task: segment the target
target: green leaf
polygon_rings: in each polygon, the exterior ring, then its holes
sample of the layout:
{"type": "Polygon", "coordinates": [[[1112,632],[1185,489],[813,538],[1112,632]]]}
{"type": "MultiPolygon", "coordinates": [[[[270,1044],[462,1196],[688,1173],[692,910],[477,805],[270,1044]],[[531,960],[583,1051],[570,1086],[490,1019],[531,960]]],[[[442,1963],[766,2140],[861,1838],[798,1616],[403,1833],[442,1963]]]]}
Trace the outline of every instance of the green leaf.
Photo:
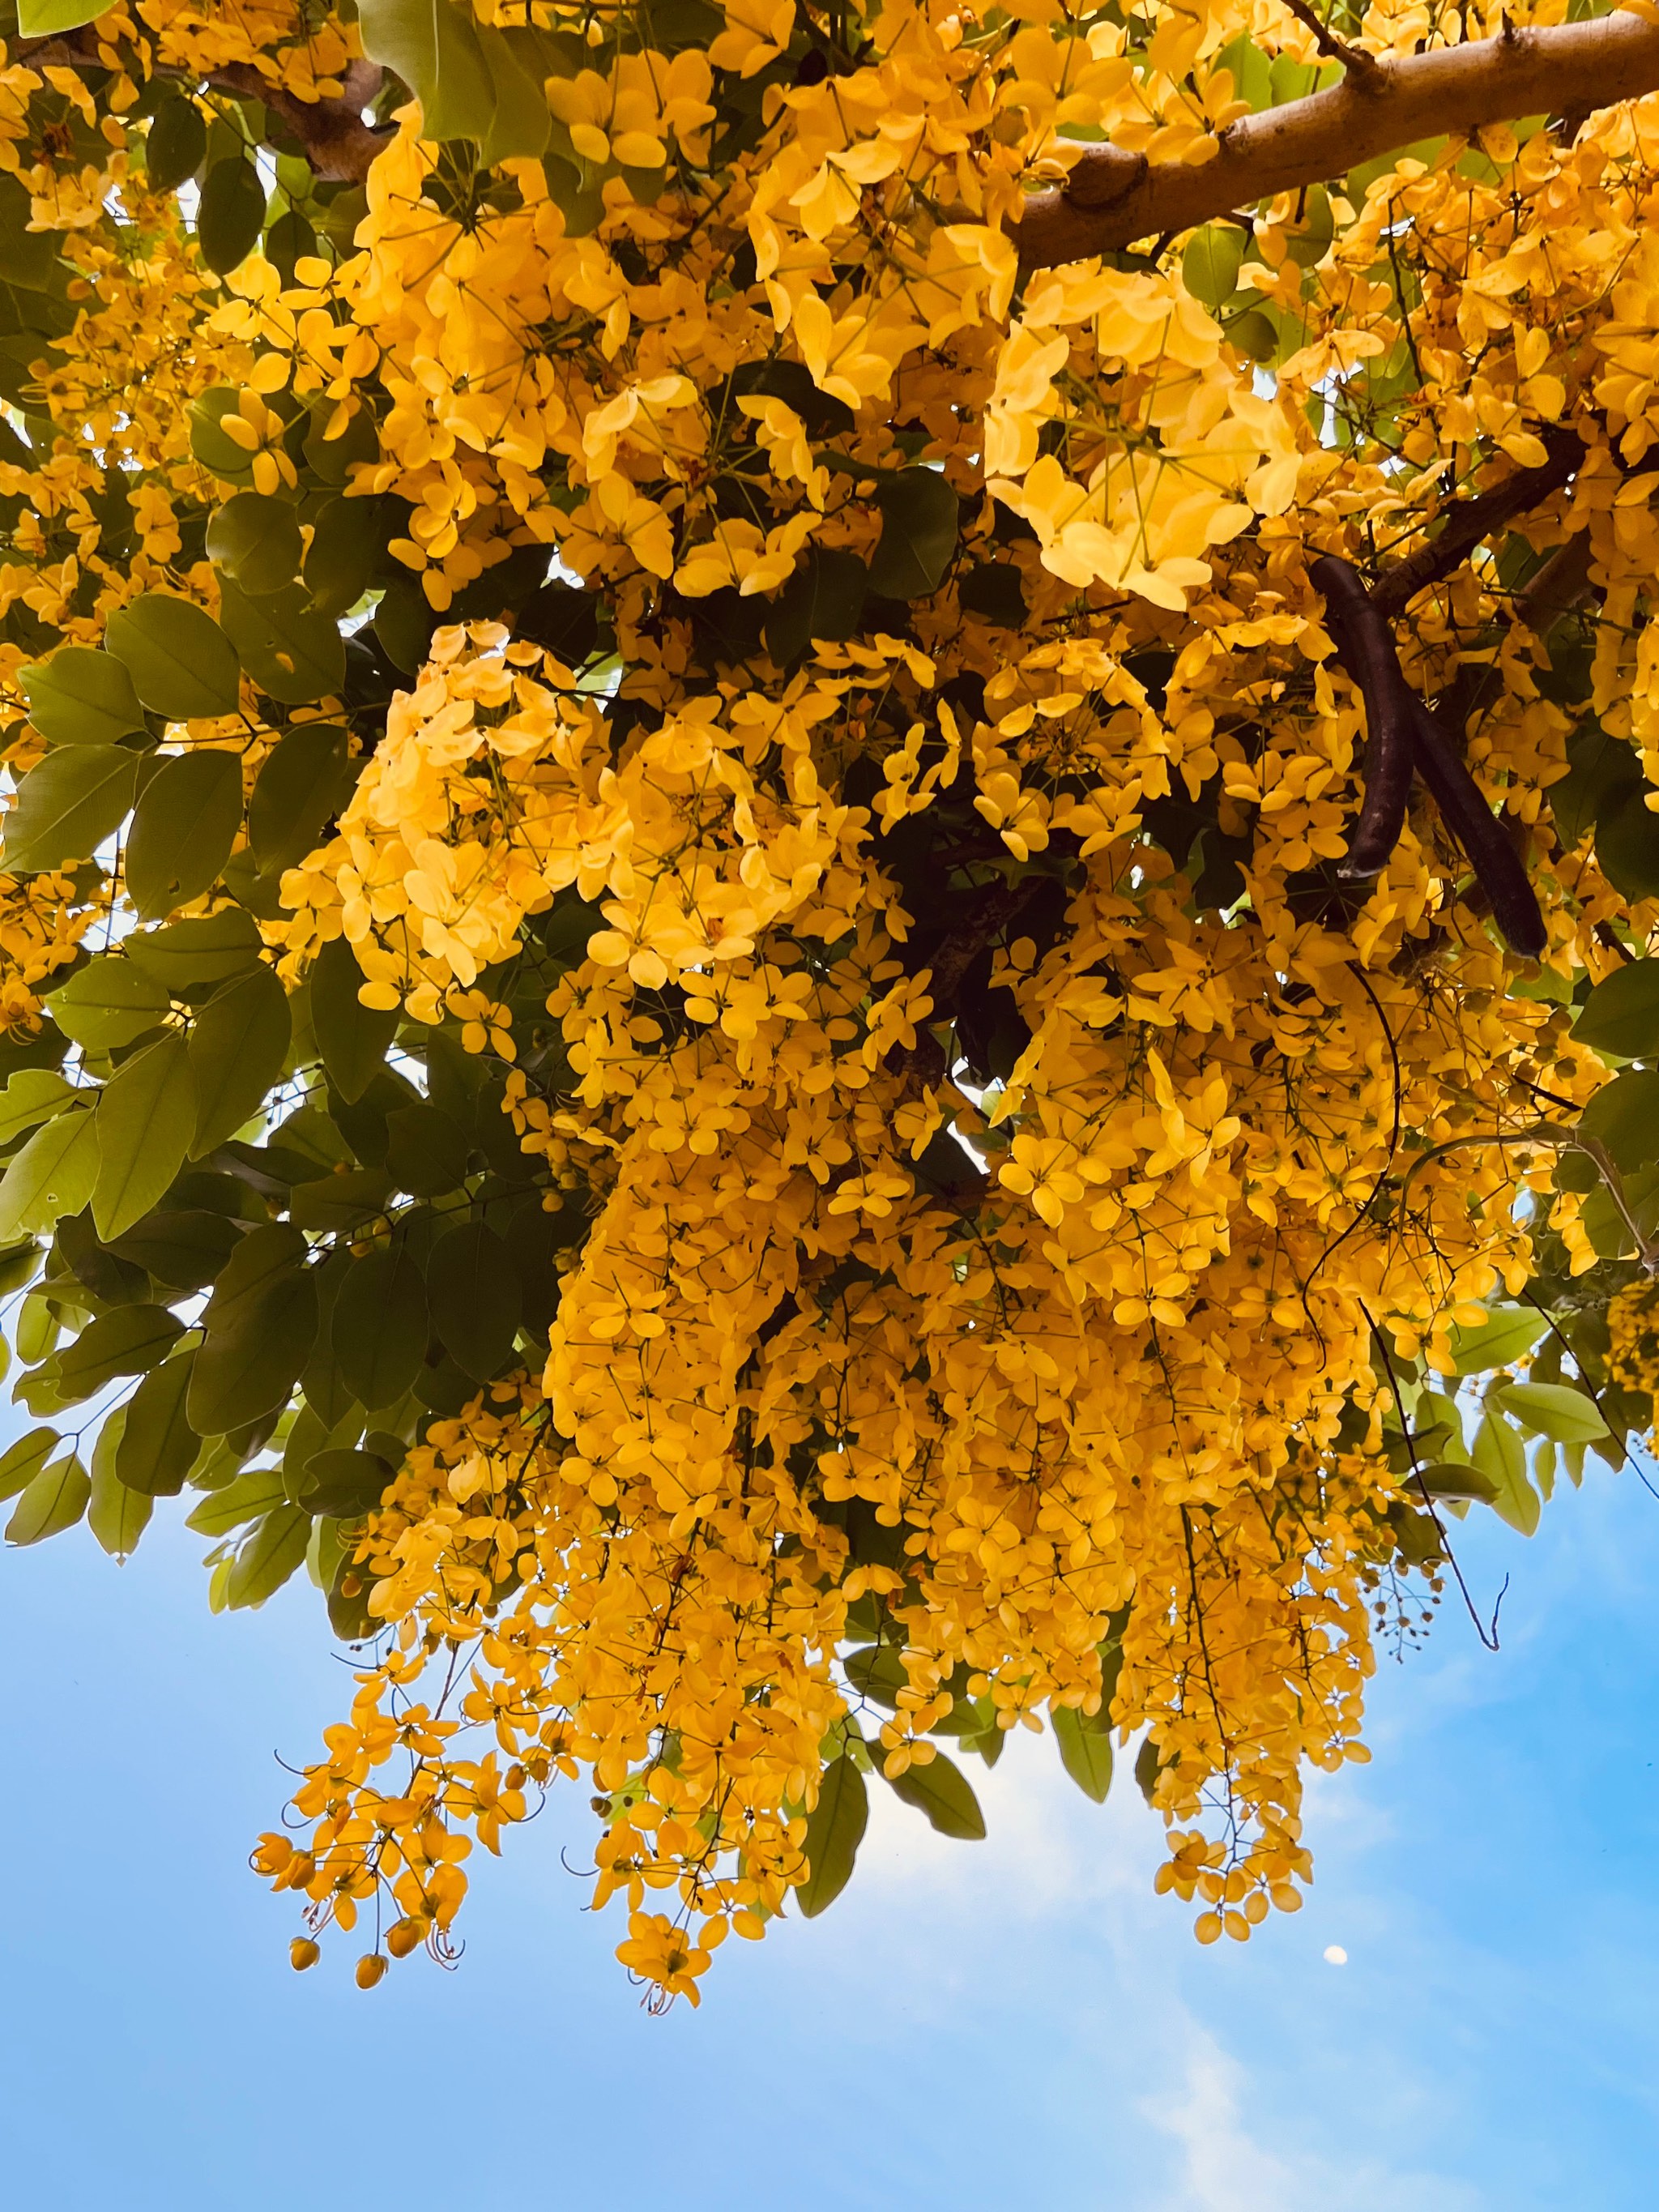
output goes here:
{"type": "Polygon", "coordinates": [[[1497,1496],[1497,1488],[1491,1478],[1473,1466],[1442,1460],[1424,1468],[1402,1484],[1402,1493],[1408,1503],[1419,1488],[1431,1498],[1465,1499],[1492,1504],[1497,1496]]]}
{"type": "Polygon", "coordinates": [[[475,24],[469,11],[447,4],[447,0],[360,0],[359,20],[365,53],[400,76],[422,102],[422,136],[441,140],[460,137],[477,142],[485,161],[539,155],[550,139],[550,118],[541,82],[519,61],[512,43],[501,34],[475,24]]]}
{"type": "Polygon", "coordinates": [[[1464,1376],[1515,1364],[1530,1351],[1547,1326],[1544,1316],[1528,1305],[1499,1305],[1488,1308],[1486,1325],[1468,1329],[1455,1324],[1449,1335],[1456,1376],[1464,1376]]]}
{"type": "Polygon", "coordinates": [[[99,1237],[106,1243],[124,1233],[148,1214],[176,1177],[184,1163],[196,1125],[195,1084],[184,1035],[173,1030],[124,1062],[105,1087],[94,1115],[101,1161],[90,1202],[99,1237]]]}
{"type": "Polygon", "coordinates": [[[164,593],[143,594],[109,618],[106,634],[106,648],[127,666],[141,702],[169,722],[221,716],[236,712],[240,698],[239,665],[235,650],[223,629],[198,605],[164,593]]]}
{"type": "Polygon", "coordinates": [[[1237,225],[1211,222],[1194,233],[1184,250],[1181,272],[1188,294],[1211,310],[1220,310],[1237,288],[1239,271],[1249,234],[1237,225]]]}
{"type": "Polygon", "coordinates": [[[1586,1443],[1609,1433],[1607,1424],[1593,1400],[1583,1391],[1562,1384],[1520,1382],[1500,1387],[1492,1394],[1496,1401],[1526,1429],[1560,1444],[1586,1443]]]}
{"type": "Polygon", "coordinates": [[[299,258],[318,253],[317,236],[313,226],[299,209],[291,206],[270,222],[265,234],[264,251],[267,259],[278,270],[286,289],[295,284],[295,264],[299,258]]]}
{"type": "Polygon", "coordinates": [[[29,704],[29,719],[49,744],[110,744],[144,728],[143,709],[125,666],[108,653],[78,646],[61,647],[49,660],[19,671],[29,704]]]}
{"type": "Polygon", "coordinates": [[[318,612],[332,619],[348,612],[368,592],[389,537],[398,533],[390,516],[393,503],[380,497],[341,495],[329,501],[316,514],[312,541],[304,556],[303,582],[318,612]]]}
{"type": "Polygon", "coordinates": [[[1616,970],[1591,990],[1574,1024],[1572,1034],[1579,1042],[1626,1060],[1659,1056],[1659,959],[1641,959],[1616,970]]]}
{"type": "Polygon", "coordinates": [[[286,704],[308,704],[342,690],[345,677],[345,645],[333,618],[313,609],[305,586],[296,581],[276,592],[255,597],[226,575],[221,583],[221,620],[249,677],[270,697],[286,704]]]}
{"type": "Polygon", "coordinates": [[[1659,1069],[1626,1069],[1589,1099],[1579,1119],[1582,1133],[1601,1141],[1620,1170],[1627,1173],[1659,1159],[1659,1069]]]}
{"type": "Polygon", "coordinates": [[[982,1840],[987,1833],[982,1814],[971,1786],[959,1768],[941,1752],[925,1765],[913,1765],[896,1779],[890,1778],[890,1785],[903,1802],[923,1812],[936,1832],[959,1839],[982,1840]]]}
{"type": "Polygon", "coordinates": [[[127,1407],[118,1407],[104,1422],[94,1450],[87,1520],[93,1534],[105,1552],[122,1562],[133,1553],[153,1511],[153,1498],[127,1488],[116,1472],[116,1462],[128,1413],[127,1407]]]}
{"type": "Polygon", "coordinates": [[[152,118],[145,143],[145,162],[149,186],[158,192],[169,192],[195,175],[207,156],[207,133],[203,118],[193,100],[180,94],[164,98],[152,118]]]}
{"type": "Polygon", "coordinates": [[[125,884],[141,915],[155,920],[199,896],[216,883],[229,855],[242,818],[242,785],[240,757],[224,750],[199,750],[167,759],[147,784],[135,811],[125,854],[125,884]]]}
{"type": "Polygon", "coordinates": [[[310,1003],[313,1030],[323,1064],[335,1088],[349,1104],[361,1097],[377,1073],[393,1040],[399,1018],[398,1010],[371,1010],[362,1004],[358,994],[366,981],[347,940],[337,937],[322,946],[310,976],[310,1003]]]}
{"type": "Polygon", "coordinates": [[[332,1347],[345,1384],[362,1404],[372,1410],[392,1406],[409,1390],[422,1362],[428,1341],[427,1297],[420,1270],[406,1252],[379,1249],[358,1260],[346,1275],[336,1299],[331,1326],[332,1347]]]}
{"type": "Polygon", "coordinates": [[[1597,864],[1620,895],[1632,902],[1659,893],[1659,817],[1644,804],[1646,786],[1635,778],[1621,795],[1622,803],[1600,814],[1596,823],[1595,848],[1597,864]]]}
{"type": "Polygon", "coordinates": [[[845,1751],[828,1765],[820,1778],[817,1802],[808,1817],[805,1848],[810,1869],[806,1881],[793,1892],[802,1916],[810,1919],[822,1913],[843,1890],[851,1875],[867,1822],[867,1791],[863,1774],[845,1751]]]}
{"type": "Polygon", "coordinates": [[[78,1110],[61,1115],[36,1133],[8,1166],[0,1184],[0,1241],[10,1241],[24,1231],[44,1231],[52,1228],[62,1214],[78,1212],[88,1201],[99,1171],[99,1147],[94,1114],[78,1110]]]}
{"type": "Polygon", "coordinates": [[[73,1101],[83,1096],[54,1070],[25,1068],[14,1074],[0,1095],[0,1145],[9,1145],[26,1131],[59,1113],[73,1101]]]}
{"type": "Polygon", "coordinates": [[[479,1382],[495,1375],[512,1352],[521,1315],[521,1293],[513,1257],[504,1241],[483,1221],[469,1221],[445,1233],[434,1245],[427,1264],[427,1281],[433,1326],[440,1340],[459,1366],[479,1382]]]}
{"type": "Polygon", "coordinates": [[[131,933],[122,943],[126,956],[179,1000],[204,998],[231,979],[252,971],[264,945],[256,921],[239,908],[227,908],[209,917],[177,921],[160,929],[131,933]]]}
{"type": "Polygon", "coordinates": [[[354,1263],[348,1252],[336,1251],[315,1274],[319,1316],[318,1333],[312,1355],[301,1376],[301,1387],[307,1405],[328,1432],[334,1431],[356,1403],[343,1381],[333,1353],[331,1340],[333,1309],[340,1285],[354,1263]]]}
{"type": "Polygon", "coordinates": [[[77,1042],[100,1052],[130,1044],[165,1020],[173,1002],[166,987],[120,954],[98,954],[47,1000],[61,1029],[77,1042]]]}
{"type": "Polygon", "coordinates": [[[250,1469],[223,1487],[211,1492],[189,1516],[185,1525],[193,1532],[212,1537],[226,1535],[241,1525],[258,1519],[287,1504],[280,1467],[263,1466],[250,1469]]]}
{"type": "Polygon", "coordinates": [[[376,1454],[360,1449],[339,1449],[319,1451],[307,1462],[299,1501],[308,1513],[347,1519],[356,1519],[378,1507],[396,1471],[376,1454]]]}
{"type": "Polygon", "coordinates": [[[47,1426],[34,1428],[9,1445],[0,1457],[0,1501],[9,1499],[25,1489],[46,1462],[61,1441],[58,1432],[47,1426]]]}
{"type": "Polygon", "coordinates": [[[238,413],[240,395],[233,387],[217,386],[205,392],[191,404],[189,413],[191,451],[194,458],[219,479],[241,488],[252,486],[252,453],[227,435],[220,426],[225,416],[238,413]]]}
{"type": "Polygon", "coordinates": [[[131,1231],[111,1243],[110,1250],[174,1290],[194,1291],[213,1281],[225,1264],[242,1233],[235,1221],[204,1207],[179,1207],[149,1213],[131,1231]]]}
{"type": "Polygon", "coordinates": [[[146,1375],[129,1401],[115,1461],[115,1471],[124,1487],[147,1497],[177,1495],[200,1455],[203,1443],[188,1422],[185,1406],[195,1353],[186,1352],[168,1359],[146,1375]]]}
{"type": "Polygon", "coordinates": [[[1517,1431],[1494,1410],[1490,1401],[1475,1434],[1471,1455],[1474,1466],[1490,1479],[1495,1493],[1490,1503],[1499,1516],[1523,1534],[1530,1537],[1538,1526],[1541,1512],[1540,1500],[1528,1480],[1524,1446],[1517,1431]]]}
{"type": "Polygon", "coordinates": [[[198,238],[203,260],[214,273],[224,276],[241,264],[258,241],[265,219],[266,193],[253,159],[239,152],[210,166],[202,183],[197,220],[198,238]]]}
{"type": "Polygon", "coordinates": [[[465,1177],[469,1152],[465,1133],[449,1115],[427,1101],[393,1109],[387,1116],[386,1168],[396,1187],[417,1196],[439,1197],[456,1189],[465,1177]]]}
{"type": "Polygon", "coordinates": [[[767,652],[776,665],[784,666],[816,640],[841,641],[854,635],[860,621],[871,578],[863,561],[848,551],[809,547],[783,587],[767,617],[764,635],[767,652]]]}
{"type": "Polygon", "coordinates": [[[304,1561],[311,1532],[311,1516],[301,1509],[285,1503],[263,1519],[237,1555],[225,1592],[228,1609],[250,1608],[261,1605],[295,1573],[304,1561]]]}
{"type": "Polygon", "coordinates": [[[90,1498],[90,1480],[78,1456],[70,1454],[43,1468],[23,1490],[5,1530],[6,1540],[18,1546],[31,1545],[60,1533],[75,1525],[83,1516],[90,1498]]]}
{"type": "Polygon", "coordinates": [[[30,195],[15,173],[0,174],[0,280],[28,291],[45,292],[54,289],[54,277],[58,268],[58,236],[52,230],[35,231],[29,229],[33,212],[30,195]]]}
{"type": "Polygon", "coordinates": [[[280,1078],[291,1041],[291,1011],[287,994],[273,969],[263,963],[222,987],[201,1009],[190,1031],[189,1054],[196,1081],[197,1121],[190,1156],[201,1158],[230,1137],[257,1112],[280,1078]]]}
{"type": "Polygon", "coordinates": [[[280,592],[298,576],[304,548],[298,514],[290,501],[252,492],[243,492],[214,511],[208,524],[205,544],[210,559],[234,579],[244,592],[257,594],[280,592]]]}
{"type": "Polygon", "coordinates": [[[1106,1802],[1113,1772],[1113,1747],[1109,1730],[1091,1727],[1084,1717],[1072,1708],[1055,1708],[1050,1715],[1064,1769],[1079,1787],[1097,1804],[1106,1802]]]}
{"type": "Polygon", "coordinates": [[[889,1711],[896,1711],[898,1693],[908,1685],[899,1646],[888,1643],[852,1650],[845,1655],[843,1665],[849,1683],[860,1696],[889,1711]]]}
{"type": "MultiPolygon", "coordinates": [[[[26,1239],[8,1248],[0,1249],[0,1297],[27,1285],[39,1270],[43,1257],[41,1247],[34,1239],[26,1239]]],[[[5,1371],[5,1360],[0,1357],[0,1376],[5,1371]]],[[[0,1337],[0,1347],[3,1347],[3,1339],[0,1337]]]]}
{"type": "Polygon", "coordinates": [[[878,596],[908,600],[928,596],[939,586],[954,556],[959,535],[960,500],[939,472],[926,467],[912,467],[878,486],[875,499],[882,516],[882,533],[869,565],[869,589],[878,596]]]}
{"type": "Polygon", "coordinates": [[[115,1309],[91,1322],[58,1358],[58,1391],[65,1404],[89,1397],[119,1376],[141,1375],[161,1364],[183,1333],[183,1325],[165,1306],[137,1304],[115,1309]]]}
{"type": "Polygon", "coordinates": [[[15,808],[3,817],[3,865],[14,872],[34,872],[91,859],[122,823],[133,802],[138,755],[117,745],[87,742],[50,751],[21,779],[15,808]]]}
{"type": "Polygon", "coordinates": [[[352,1230],[384,1212],[393,1185],[383,1170],[372,1167],[326,1175],[313,1181],[296,1184],[292,1190],[289,1212],[296,1225],[312,1231],[333,1232],[352,1230]]]}
{"type": "Polygon", "coordinates": [[[1018,566],[1009,561],[989,562],[972,568],[962,579],[958,589],[958,602],[962,610],[1006,628],[1015,629],[1022,625],[1028,612],[1024,582],[1018,566]]]}
{"type": "Polygon", "coordinates": [[[50,36],[77,28],[94,21],[107,11],[108,0],[18,0],[17,15],[19,35],[25,39],[50,36]]]}
{"type": "Polygon", "coordinates": [[[299,862],[321,842],[325,823],[343,806],[350,789],[346,731],[319,722],[289,729],[276,744],[260,769],[248,805],[249,836],[261,871],[271,871],[299,862]]]}
{"type": "Polygon", "coordinates": [[[289,1225],[273,1224],[252,1231],[237,1247],[217,1283],[204,1318],[206,1338],[196,1356],[185,1407],[191,1426],[204,1437],[221,1435],[259,1419],[283,1404],[304,1366],[317,1335],[317,1291],[303,1265],[307,1249],[302,1234],[289,1225]]]}

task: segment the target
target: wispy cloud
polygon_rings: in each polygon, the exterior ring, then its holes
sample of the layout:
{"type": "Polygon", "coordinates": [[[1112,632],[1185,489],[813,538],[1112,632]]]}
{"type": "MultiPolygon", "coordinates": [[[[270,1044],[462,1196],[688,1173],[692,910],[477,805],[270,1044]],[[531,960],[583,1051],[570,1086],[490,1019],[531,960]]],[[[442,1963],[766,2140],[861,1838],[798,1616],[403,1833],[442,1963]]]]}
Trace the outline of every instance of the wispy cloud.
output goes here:
{"type": "Polygon", "coordinates": [[[1179,2145],[1180,2167],[1146,2204],[1145,2212],[1395,2212],[1402,2205],[1416,2212],[1480,2212],[1480,2199],[1462,2184],[1419,2172],[1401,2172],[1363,2154],[1337,2168],[1328,2160],[1291,2149],[1287,2156],[1262,2147],[1244,2118],[1253,2086],[1248,2069],[1223,2049],[1212,2034],[1188,2020],[1182,2088],[1175,2096],[1143,2099],[1139,2109],[1157,2130],[1179,2145]]]}

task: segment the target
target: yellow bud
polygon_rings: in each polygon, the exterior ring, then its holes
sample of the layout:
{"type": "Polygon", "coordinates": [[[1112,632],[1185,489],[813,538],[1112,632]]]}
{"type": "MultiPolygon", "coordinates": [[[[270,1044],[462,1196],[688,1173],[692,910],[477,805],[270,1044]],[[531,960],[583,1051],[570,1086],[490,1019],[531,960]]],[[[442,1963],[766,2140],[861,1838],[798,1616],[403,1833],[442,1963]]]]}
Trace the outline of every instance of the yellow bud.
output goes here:
{"type": "Polygon", "coordinates": [[[320,1955],[319,1946],[313,1939],[295,1937],[290,1943],[290,1963],[295,1972],[305,1972],[317,1962],[320,1955]]]}
{"type": "Polygon", "coordinates": [[[386,1949],[393,1957],[400,1959],[407,1956],[417,1948],[423,1939],[425,1932],[425,1923],[413,1917],[404,1917],[398,1922],[388,1930],[386,1939],[386,1949]]]}
{"type": "Polygon", "coordinates": [[[355,1978],[359,1988],[367,1990],[375,1986],[386,1972],[389,1962],[384,1954],[375,1953],[362,1955],[358,1960],[355,1971],[355,1978]]]}

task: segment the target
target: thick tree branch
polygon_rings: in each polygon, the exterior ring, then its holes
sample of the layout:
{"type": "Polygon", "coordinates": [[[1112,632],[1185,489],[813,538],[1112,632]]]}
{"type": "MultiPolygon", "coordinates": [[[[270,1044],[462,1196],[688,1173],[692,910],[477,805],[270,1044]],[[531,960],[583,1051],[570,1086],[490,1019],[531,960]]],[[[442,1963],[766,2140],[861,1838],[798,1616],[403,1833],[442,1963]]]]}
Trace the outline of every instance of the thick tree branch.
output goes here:
{"type": "Polygon", "coordinates": [[[1535,113],[1587,113],[1659,88],[1659,27],[1625,12],[1593,21],[1522,30],[1350,71],[1341,85],[1241,119],[1220,134],[1215,157],[1202,165],[1154,163],[1109,144],[1084,153],[1064,187],[1030,196],[1018,234],[1023,263],[1041,268],[1126,247],[1140,239],[1187,229],[1282,192],[1346,174],[1358,165],[1427,137],[1462,133],[1535,113]]]}

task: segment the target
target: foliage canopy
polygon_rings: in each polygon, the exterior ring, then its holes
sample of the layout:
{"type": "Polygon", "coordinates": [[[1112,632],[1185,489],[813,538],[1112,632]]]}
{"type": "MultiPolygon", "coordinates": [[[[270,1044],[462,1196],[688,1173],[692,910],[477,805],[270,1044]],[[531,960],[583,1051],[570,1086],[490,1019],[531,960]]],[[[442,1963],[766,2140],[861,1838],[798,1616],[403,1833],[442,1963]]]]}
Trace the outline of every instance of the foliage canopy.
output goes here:
{"type": "Polygon", "coordinates": [[[0,1458],[15,1545],[77,1524],[125,1557],[162,1499],[208,1540],[213,1607],[252,1607],[305,1571],[359,1660],[356,1695],[255,1861],[323,1929],[373,1923],[360,1983],[422,1944],[446,1958],[468,1869],[562,1777],[592,1793],[597,1901],[625,1900],[624,1960],[658,2002],[690,1995],[720,1939],[830,1905],[852,1873],[873,1785],[959,1838],[985,1832],[968,1770],[1029,1726],[1097,1800],[1128,1741],[1201,1940],[1244,1936],[1309,1878],[1303,1777],[1355,1758],[1376,1650],[1421,1632],[1471,1509],[1532,1531],[1554,1482],[1650,1431],[1659,1348],[1659,100],[1652,15],[1221,0],[1067,13],[1062,0],[357,1],[19,0],[0,68],[0,702],[10,782],[0,884],[0,1280],[28,1431],[0,1458]]]}

